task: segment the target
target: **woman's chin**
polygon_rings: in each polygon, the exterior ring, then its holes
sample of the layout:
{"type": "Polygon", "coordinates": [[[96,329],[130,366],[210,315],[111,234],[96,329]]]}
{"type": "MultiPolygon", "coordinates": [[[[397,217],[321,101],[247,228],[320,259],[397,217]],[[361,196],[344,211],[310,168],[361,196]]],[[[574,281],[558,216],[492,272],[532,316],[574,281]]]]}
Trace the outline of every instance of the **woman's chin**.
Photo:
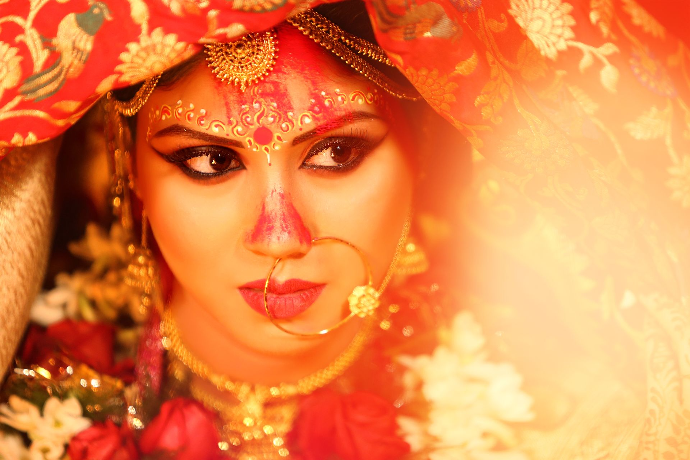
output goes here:
{"type": "MultiPolygon", "coordinates": [[[[265,316],[251,311],[253,318],[249,321],[241,323],[232,318],[228,318],[222,321],[225,336],[229,338],[239,346],[252,353],[270,356],[292,356],[311,352],[327,343],[335,337],[333,333],[320,336],[304,337],[291,334],[279,329],[265,316]]],[[[276,320],[276,323],[291,331],[302,332],[315,332],[330,327],[327,325],[337,323],[339,319],[335,317],[329,324],[329,319],[301,318],[299,316],[288,320],[276,320]]]]}

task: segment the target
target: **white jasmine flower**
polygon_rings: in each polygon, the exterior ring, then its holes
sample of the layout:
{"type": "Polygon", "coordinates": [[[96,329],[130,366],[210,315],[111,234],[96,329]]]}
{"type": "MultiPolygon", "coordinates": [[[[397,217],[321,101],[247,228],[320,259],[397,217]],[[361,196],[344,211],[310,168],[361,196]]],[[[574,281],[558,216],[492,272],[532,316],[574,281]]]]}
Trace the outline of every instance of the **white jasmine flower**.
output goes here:
{"type": "Polygon", "coordinates": [[[29,452],[25,446],[23,440],[19,435],[0,432],[0,460],[29,460],[29,452]]]}
{"type": "Polygon", "coordinates": [[[408,417],[399,417],[398,422],[402,433],[414,452],[429,449],[429,460],[525,460],[524,454],[514,449],[517,443],[515,431],[508,423],[530,421],[534,416],[531,410],[532,398],[520,390],[522,379],[512,365],[492,363],[487,360],[486,343],[480,327],[469,312],[461,312],[454,318],[450,333],[431,355],[401,356],[398,361],[408,369],[403,379],[408,394],[419,390],[429,405],[429,419],[424,421],[408,417]],[[498,446],[502,450],[494,451],[498,446]]]}
{"type": "Polygon", "coordinates": [[[428,438],[424,425],[417,419],[405,416],[399,416],[396,420],[402,437],[410,446],[412,451],[415,452],[419,451],[428,443],[427,436],[428,438]]]}
{"type": "Polygon", "coordinates": [[[30,460],[61,460],[65,451],[64,445],[60,440],[47,438],[41,438],[33,441],[29,449],[30,460]]]}
{"type": "Polygon", "coordinates": [[[8,400],[8,404],[4,404],[0,405],[0,422],[18,430],[24,432],[29,432],[35,430],[41,422],[41,416],[38,408],[33,404],[15,395],[11,395],[8,400]]]}
{"type": "Polygon", "coordinates": [[[470,357],[478,354],[484,348],[486,341],[482,333],[481,327],[474,319],[471,313],[467,311],[463,311],[456,315],[452,324],[452,335],[450,343],[450,348],[460,355],[470,357]]]}
{"type": "Polygon", "coordinates": [[[491,381],[487,390],[487,400],[491,408],[494,415],[499,419],[510,422],[526,422],[531,420],[535,417],[531,410],[533,399],[528,395],[520,390],[522,383],[522,377],[515,371],[513,367],[507,364],[499,365],[503,373],[495,379],[491,381]]]}
{"type": "MultiPolygon", "coordinates": [[[[42,417],[37,407],[30,402],[13,395],[9,399],[9,405],[0,405],[0,422],[19,430],[27,433],[32,442],[28,453],[31,460],[60,460],[64,453],[64,446],[69,443],[73,436],[89,427],[92,423],[89,419],[82,417],[82,408],[77,398],[68,398],[64,402],[55,397],[49,398],[44,405],[42,417]]],[[[0,447],[0,455],[3,452],[0,447]]],[[[0,460],[4,460],[1,456],[0,460]]]]}
{"type": "Polygon", "coordinates": [[[30,319],[34,322],[45,327],[65,319],[68,306],[76,305],[77,299],[77,293],[67,286],[58,286],[52,290],[41,294],[35,299],[30,311],[30,319]]]}
{"type": "Polygon", "coordinates": [[[46,402],[43,409],[43,417],[41,422],[35,431],[29,433],[30,437],[35,440],[43,439],[56,440],[63,444],[67,444],[73,436],[89,427],[92,423],[89,419],[82,417],[82,408],[79,402],[76,398],[69,398],[63,401],[51,396],[46,402]]]}

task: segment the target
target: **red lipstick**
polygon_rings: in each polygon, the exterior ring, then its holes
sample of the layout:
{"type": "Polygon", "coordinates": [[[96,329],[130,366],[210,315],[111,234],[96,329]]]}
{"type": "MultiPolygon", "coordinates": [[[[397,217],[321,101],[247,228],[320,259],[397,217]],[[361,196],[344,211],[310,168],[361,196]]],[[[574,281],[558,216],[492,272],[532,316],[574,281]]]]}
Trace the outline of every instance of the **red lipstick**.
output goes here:
{"type": "MultiPolygon", "coordinates": [[[[324,289],[325,284],[314,283],[299,279],[290,279],[281,283],[272,279],[269,283],[267,301],[269,310],[274,318],[281,319],[294,317],[307,310],[316,300],[324,289]]],[[[250,307],[261,314],[266,315],[264,304],[264,290],[265,280],[256,280],[239,287],[239,292],[250,307]]]]}

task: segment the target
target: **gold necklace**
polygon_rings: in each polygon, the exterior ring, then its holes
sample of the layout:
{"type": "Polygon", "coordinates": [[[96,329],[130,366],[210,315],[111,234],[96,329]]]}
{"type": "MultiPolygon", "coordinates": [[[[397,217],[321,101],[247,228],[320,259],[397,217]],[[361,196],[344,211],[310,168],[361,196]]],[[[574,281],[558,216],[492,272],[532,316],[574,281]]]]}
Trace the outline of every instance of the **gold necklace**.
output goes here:
{"type": "Polygon", "coordinates": [[[264,406],[260,418],[256,417],[249,413],[243,404],[235,404],[229,403],[209,393],[192,381],[189,388],[192,397],[208,408],[218,413],[223,425],[220,433],[222,441],[219,445],[220,449],[230,454],[232,458],[240,460],[250,460],[288,458],[290,454],[284,437],[291,429],[298,410],[298,402],[296,398],[290,398],[286,400],[279,400],[264,406]]]}
{"type": "Polygon", "coordinates": [[[161,325],[162,343],[164,348],[169,351],[194,374],[203,379],[211,382],[218,390],[230,393],[243,403],[257,403],[262,404],[273,399],[284,399],[300,395],[307,395],[328,384],[345,372],[362,353],[367,343],[376,320],[373,316],[366,319],[364,325],[344,351],[326,367],[300,379],[295,383],[283,383],[273,386],[234,381],[227,376],[215,372],[207,365],[186,348],[181,339],[170,309],[165,309],[161,325]]]}
{"type": "Polygon", "coordinates": [[[212,383],[218,390],[232,394],[240,403],[232,404],[210,394],[192,381],[189,388],[192,397],[220,415],[223,425],[221,433],[223,441],[219,447],[239,460],[249,460],[287,458],[289,454],[283,436],[290,431],[297,411],[298,402],[295,397],[299,395],[307,395],[328,384],[345,372],[361,354],[369,340],[375,321],[373,316],[366,319],[362,328],[343,352],[326,367],[293,383],[281,383],[275,386],[261,385],[235,381],[224,375],[212,371],[208,365],[202,361],[186,348],[181,339],[170,309],[165,309],[161,324],[162,344],[176,359],[197,376],[212,383]]]}

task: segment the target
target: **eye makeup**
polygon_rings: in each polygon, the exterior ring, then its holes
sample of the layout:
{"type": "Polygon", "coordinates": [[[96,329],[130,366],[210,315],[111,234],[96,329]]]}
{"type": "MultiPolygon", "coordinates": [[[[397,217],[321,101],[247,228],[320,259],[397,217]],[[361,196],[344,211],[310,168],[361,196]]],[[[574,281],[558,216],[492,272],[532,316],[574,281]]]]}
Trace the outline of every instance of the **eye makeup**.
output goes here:
{"type": "Polygon", "coordinates": [[[244,169],[244,166],[234,151],[228,148],[214,145],[208,145],[204,146],[183,148],[175,151],[169,154],[164,154],[155,149],[154,150],[158,155],[166,161],[177,165],[184,173],[190,177],[200,179],[208,179],[221,176],[233,171],[244,169]],[[205,167],[208,171],[201,170],[205,167]]]}
{"type": "MultiPolygon", "coordinates": [[[[328,129],[329,122],[315,130],[313,128],[319,121],[327,121],[327,117],[337,113],[347,106],[374,105],[388,111],[387,101],[385,96],[375,89],[368,92],[357,90],[346,94],[337,89],[330,92],[323,91],[311,99],[309,109],[299,113],[293,111],[281,112],[276,102],[270,102],[258,95],[251,104],[242,105],[238,115],[224,120],[211,115],[205,108],[199,108],[193,103],[187,103],[180,100],[173,106],[165,104],[150,109],[146,138],[148,142],[151,138],[154,126],[158,123],[173,119],[189,126],[202,135],[204,131],[216,137],[222,137],[241,142],[245,148],[251,151],[263,152],[271,165],[270,155],[280,150],[283,145],[287,143],[286,136],[297,134],[292,144],[301,136],[297,133],[304,132],[303,136],[311,136],[328,129]]],[[[350,118],[369,113],[356,111],[344,116],[350,118]]],[[[370,118],[375,118],[375,114],[369,114],[370,118]]]]}

